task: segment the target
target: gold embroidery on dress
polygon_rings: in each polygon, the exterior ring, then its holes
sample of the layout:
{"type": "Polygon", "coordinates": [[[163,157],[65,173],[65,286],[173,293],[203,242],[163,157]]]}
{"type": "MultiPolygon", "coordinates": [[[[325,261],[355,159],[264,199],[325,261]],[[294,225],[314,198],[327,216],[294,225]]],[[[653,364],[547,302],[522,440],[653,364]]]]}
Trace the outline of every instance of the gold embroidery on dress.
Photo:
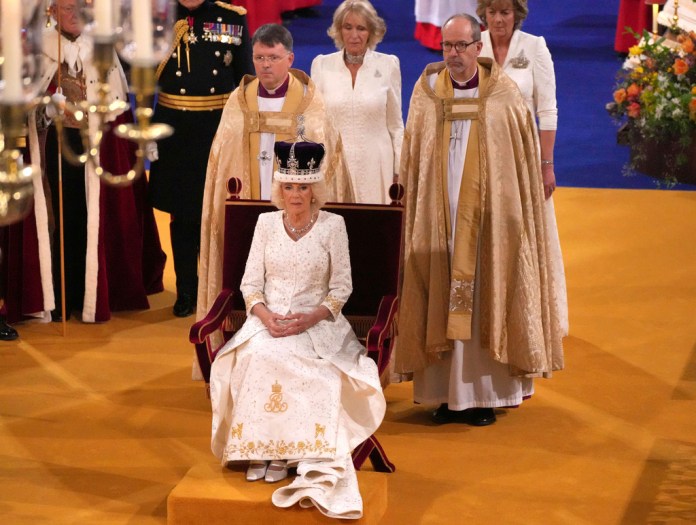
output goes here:
{"type": "Polygon", "coordinates": [[[244,298],[247,311],[248,312],[252,306],[260,302],[264,302],[265,300],[264,294],[261,292],[254,292],[249,294],[244,298]]]}
{"type": "Polygon", "coordinates": [[[242,436],[243,423],[238,423],[235,427],[231,429],[230,434],[230,438],[232,439],[236,438],[241,440],[242,436]]]}
{"type": "Polygon", "coordinates": [[[327,441],[316,439],[315,440],[308,439],[304,440],[287,442],[283,440],[277,441],[271,440],[267,442],[259,441],[251,441],[244,443],[229,443],[225,451],[225,458],[234,457],[235,459],[242,458],[257,458],[261,457],[269,459],[280,459],[310,457],[325,456],[334,456],[336,452],[336,447],[330,447],[327,441]]]}
{"type": "Polygon", "coordinates": [[[343,305],[343,302],[328,294],[324,300],[324,303],[326,303],[333,314],[337,314],[341,309],[343,305]]]}
{"type": "Polygon", "coordinates": [[[288,407],[287,403],[283,402],[282,387],[277,381],[272,386],[272,394],[270,395],[269,402],[263,406],[266,412],[274,412],[272,413],[285,412],[288,407]]]}
{"type": "Polygon", "coordinates": [[[452,312],[464,312],[471,313],[473,310],[474,284],[473,280],[469,281],[459,280],[452,280],[450,291],[450,299],[449,310],[452,312]]]}
{"type": "Polygon", "coordinates": [[[325,433],[325,426],[317,423],[315,423],[315,438],[324,437],[325,433]]]}

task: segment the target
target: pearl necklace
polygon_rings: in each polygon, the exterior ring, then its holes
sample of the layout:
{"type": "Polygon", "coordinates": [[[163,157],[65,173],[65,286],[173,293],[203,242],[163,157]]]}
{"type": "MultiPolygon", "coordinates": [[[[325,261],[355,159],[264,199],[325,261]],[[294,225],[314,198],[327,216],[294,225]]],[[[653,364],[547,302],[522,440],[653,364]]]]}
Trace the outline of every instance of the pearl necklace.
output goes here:
{"type": "Polygon", "coordinates": [[[362,64],[364,59],[365,54],[355,55],[351,54],[346,51],[344,53],[344,60],[346,64],[362,64]]]}
{"type": "Polygon", "coordinates": [[[314,223],[317,215],[313,214],[310,218],[310,221],[304,227],[298,228],[293,227],[288,221],[287,214],[283,213],[283,221],[286,228],[292,233],[296,240],[303,236],[306,232],[307,233],[314,223]]]}

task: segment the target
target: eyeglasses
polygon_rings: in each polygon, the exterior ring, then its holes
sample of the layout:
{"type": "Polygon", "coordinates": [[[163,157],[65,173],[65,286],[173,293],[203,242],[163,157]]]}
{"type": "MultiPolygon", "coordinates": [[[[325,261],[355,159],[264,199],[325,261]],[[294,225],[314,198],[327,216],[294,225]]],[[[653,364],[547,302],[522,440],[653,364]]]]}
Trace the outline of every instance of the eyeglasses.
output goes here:
{"type": "Polygon", "coordinates": [[[267,56],[257,55],[252,56],[252,61],[258,64],[262,64],[268,62],[273,65],[279,62],[290,54],[290,52],[282,56],[274,55],[267,56]]]}
{"type": "Polygon", "coordinates": [[[451,51],[453,47],[457,53],[461,53],[465,51],[470,45],[474,44],[480,40],[473,40],[475,41],[467,42],[463,41],[453,42],[444,41],[440,42],[443,51],[447,53],[451,51]]]}

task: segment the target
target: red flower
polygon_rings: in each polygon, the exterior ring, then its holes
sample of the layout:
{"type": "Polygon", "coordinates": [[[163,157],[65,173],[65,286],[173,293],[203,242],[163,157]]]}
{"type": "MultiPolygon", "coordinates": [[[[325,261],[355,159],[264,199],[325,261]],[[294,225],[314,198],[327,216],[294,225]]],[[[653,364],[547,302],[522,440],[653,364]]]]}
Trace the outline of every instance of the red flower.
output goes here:
{"type": "Polygon", "coordinates": [[[627,98],[627,94],[625,89],[621,88],[622,89],[618,89],[614,92],[613,97],[616,103],[619,104],[623,103],[626,99],[627,98]]]}
{"type": "Polygon", "coordinates": [[[631,102],[627,107],[626,109],[627,113],[630,118],[638,118],[640,115],[641,109],[640,105],[636,102],[631,102]]]}

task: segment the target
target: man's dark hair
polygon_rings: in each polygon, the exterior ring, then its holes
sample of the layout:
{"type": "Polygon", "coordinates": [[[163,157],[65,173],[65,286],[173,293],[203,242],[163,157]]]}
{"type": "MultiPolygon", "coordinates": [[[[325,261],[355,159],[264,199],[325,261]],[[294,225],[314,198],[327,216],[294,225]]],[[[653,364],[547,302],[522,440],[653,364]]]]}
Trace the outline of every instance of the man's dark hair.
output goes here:
{"type": "Polygon", "coordinates": [[[280,43],[289,52],[293,52],[293,38],[288,29],[281,25],[277,24],[265,24],[258,28],[253,35],[251,42],[252,46],[256,44],[257,42],[269,47],[273,47],[280,43]]]}

